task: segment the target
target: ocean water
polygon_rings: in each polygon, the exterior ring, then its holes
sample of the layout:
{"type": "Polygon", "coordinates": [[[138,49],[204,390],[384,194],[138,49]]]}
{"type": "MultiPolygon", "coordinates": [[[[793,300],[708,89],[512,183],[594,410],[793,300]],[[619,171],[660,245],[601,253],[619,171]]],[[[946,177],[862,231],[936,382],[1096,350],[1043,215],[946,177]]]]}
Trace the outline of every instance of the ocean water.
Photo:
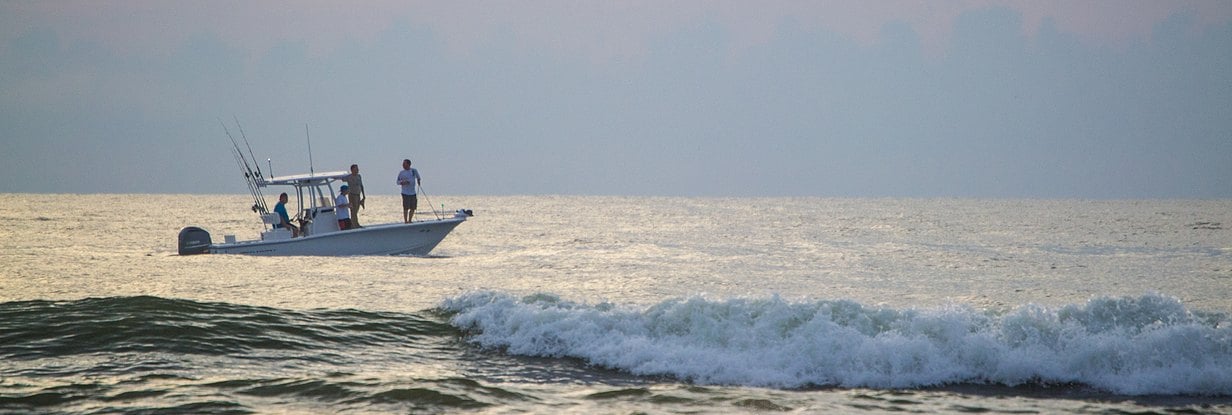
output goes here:
{"type": "MultiPolygon", "coordinates": [[[[424,204],[437,211],[470,208],[477,214],[454,231],[429,257],[259,257],[176,254],[176,234],[182,226],[203,226],[219,241],[225,233],[253,240],[261,224],[243,195],[56,195],[0,194],[0,413],[882,413],[886,412],[1015,413],[1232,413],[1232,201],[1133,201],[771,198],[513,197],[431,196],[424,204]]],[[[397,197],[373,196],[360,218],[365,224],[398,220],[397,197]]]]}

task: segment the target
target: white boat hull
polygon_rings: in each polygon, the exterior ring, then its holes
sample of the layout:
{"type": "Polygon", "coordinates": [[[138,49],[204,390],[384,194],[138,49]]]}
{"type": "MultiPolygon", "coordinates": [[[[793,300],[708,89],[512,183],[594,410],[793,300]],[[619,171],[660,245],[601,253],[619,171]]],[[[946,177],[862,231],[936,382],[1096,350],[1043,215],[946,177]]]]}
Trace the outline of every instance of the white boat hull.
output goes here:
{"type": "Polygon", "coordinates": [[[210,244],[207,253],[224,254],[236,254],[270,256],[344,256],[367,255],[411,255],[424,256],[437,246],[457,225],[465,221],[465,217],[456,216],[446,219],[417,222],[409,224],[400,223],[373,225],[351,230],[331,232],[299,238],[210,244]]]}

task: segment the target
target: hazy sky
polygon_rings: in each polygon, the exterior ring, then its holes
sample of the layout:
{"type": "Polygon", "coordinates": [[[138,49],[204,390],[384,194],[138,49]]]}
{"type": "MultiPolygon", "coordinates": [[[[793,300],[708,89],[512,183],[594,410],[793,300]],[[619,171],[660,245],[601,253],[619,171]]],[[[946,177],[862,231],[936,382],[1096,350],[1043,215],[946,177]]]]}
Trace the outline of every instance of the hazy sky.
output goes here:
{"type": "Polygon", "coordinates": [[[340,170],[359,162],[371,193],[393,194],[401,159],[412,158],[430,194],[598,194],[602,195],[1115,198],[1232,198],[1232,1],[1080,0],[980,1],[546,1],[420,2],[199,1],[0,1],[0,165],[6,173],[0,192],[245,193],[220,121],[239,119],[259,160],[271,158],[275,175],[308,171],[305,124],[309,125],[316,171],[340,170]]]}

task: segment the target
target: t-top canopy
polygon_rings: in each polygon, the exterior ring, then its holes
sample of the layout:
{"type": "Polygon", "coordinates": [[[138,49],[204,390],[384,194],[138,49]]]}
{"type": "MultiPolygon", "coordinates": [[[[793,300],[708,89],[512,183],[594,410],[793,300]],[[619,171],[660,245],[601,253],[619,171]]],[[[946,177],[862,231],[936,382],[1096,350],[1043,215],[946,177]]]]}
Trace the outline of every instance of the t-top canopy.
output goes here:
{"type": "Polygon", "coordinates": [[[275,177],[271,177],[264,180],[261,184],[266,186],[275,185],[288,185],[297,186],[321,184],[336,180],[340,180],[350,175],[350,171],[337,171],[333,172],[329,172],[305,174],[275,177]]]}

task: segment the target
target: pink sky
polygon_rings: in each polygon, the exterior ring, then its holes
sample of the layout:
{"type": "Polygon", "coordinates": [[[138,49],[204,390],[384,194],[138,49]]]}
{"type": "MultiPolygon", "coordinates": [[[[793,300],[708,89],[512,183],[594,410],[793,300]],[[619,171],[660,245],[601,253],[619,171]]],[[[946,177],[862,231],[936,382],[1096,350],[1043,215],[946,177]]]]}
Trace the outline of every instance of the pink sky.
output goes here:
{"type": "Polygon", "coordinates": [[[96,41],[123,53],[169,51],[193,35],[210,34],[258,53],[280,42],[301,42],[316,54],[331,50],[344,42],[371,41],[398,21],[429,28],[459,54],[497,36],[513,36],[528,48],[587,54],[599,60],[637,56],[658,36],[701,22],[718,22],[733,34],[734,47],[754,45],[771,39],[784,21],[808,29],[836,32],[862,44],[873,44],[886,22],[907,22],[919,35],[928,51],[943,51],[956,18],[966,11],[1005,6],[1023,15],[1023,33],[1033,34],[1046,17],[1054,20],[1059,30],[1088,42],[1113,46],[1148,39],[1156,25],[1176,12],[1193,13],[1198,27],[1232,22],[1232,2],[1221,0],[1162,1],[1152,0],[1088,1],[1084,0],[978,1],[953,0],[841,1],[778,1],[753,3],[741,1],[629,1],[607,2],[546,1],[518,2],[416,2],[394,1],[335,2],[315,1],[217,1],[177,2],[139,0],[110,2],[80,1],[9,2],[1,6],[0,35],[9,40],[37,28],[53,28],[63,42],[96,41]]]}

